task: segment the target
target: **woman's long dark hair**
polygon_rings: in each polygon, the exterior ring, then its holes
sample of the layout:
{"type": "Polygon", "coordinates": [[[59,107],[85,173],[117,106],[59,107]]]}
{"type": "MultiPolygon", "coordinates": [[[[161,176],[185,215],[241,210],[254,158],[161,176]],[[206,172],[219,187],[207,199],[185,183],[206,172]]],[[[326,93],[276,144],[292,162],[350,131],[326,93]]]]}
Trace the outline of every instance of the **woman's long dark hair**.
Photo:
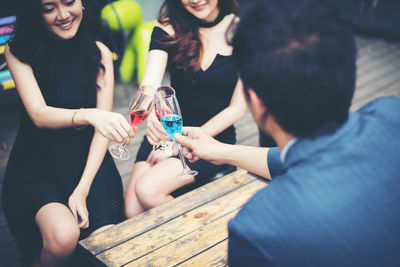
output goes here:
{"type": "MultiPolygon", "coordinates": [[[[169,24],[174,28],[175,33],[172,40],[167,40],[165,44],[167,46],[175,46],[176,55],[172,58],[172,62],[176,68],[183,70],[186,73],[191,74],[196,71],[200,70],[200,63],[202,56],[202,44],[198,32],[199,27],[194,16],[187,11],[183,6],[180,0],[165,0],[160,10],[158,18],[159,23],[164,24],[169,24]]],[[[232,13],[237,14],[239,8],[236,0],[219,0],[218,3],[219,10],[221,13],[226,15],[232,13]]]]}
{"type": "Polygon", "coordinates": [[[21,61],[30,65],[33,70],[37,80],[46,81],[48,87],[55,86],[55,82],[61,75],[59,71],[64,62],[60,60],[60,52],[63,52],[59,48],[64,43],[68,43],[63,47],[69,47],[69,49],[78,54],[76,58],[81,75],[87,83],[85,87],[89,90],[96,90],[98,86],[96,83],[98,73],[100,69],[105,69],[101,62],[101,53],[95,42],[100,25],[99,11],[99,7],[95,0],[81,0],[85,8],[81,24],[75,37],[70,40],[58,40],[47,28],[43,20],[42,15],[41,0],[19,0],[17,7],[17,16],[13,38],[8,42],[12,53],[15,56],[21,61]]]}

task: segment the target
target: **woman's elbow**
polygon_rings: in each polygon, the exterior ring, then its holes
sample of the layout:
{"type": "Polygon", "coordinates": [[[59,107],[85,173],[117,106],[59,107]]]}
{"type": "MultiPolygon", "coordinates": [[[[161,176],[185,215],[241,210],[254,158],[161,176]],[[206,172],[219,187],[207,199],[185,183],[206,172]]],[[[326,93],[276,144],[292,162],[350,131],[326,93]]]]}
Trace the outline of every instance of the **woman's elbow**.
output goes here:
{"type": "Polygon", "coordinates": [[[43,118],[43,116],[45,115],[41,114],[41,112],[37,111],[38,112],[34,112],[34,114],[29,114],[29,115],[31,119],[36,128],[47,128],[45,121],[43,118]]]}
{"type": "Polygon", "coordinates": [[[43,129],[41,128],[46,128],[46,126],[40,119],[36,119],[32,118],[32,121],[36,128],[43,129]]]}

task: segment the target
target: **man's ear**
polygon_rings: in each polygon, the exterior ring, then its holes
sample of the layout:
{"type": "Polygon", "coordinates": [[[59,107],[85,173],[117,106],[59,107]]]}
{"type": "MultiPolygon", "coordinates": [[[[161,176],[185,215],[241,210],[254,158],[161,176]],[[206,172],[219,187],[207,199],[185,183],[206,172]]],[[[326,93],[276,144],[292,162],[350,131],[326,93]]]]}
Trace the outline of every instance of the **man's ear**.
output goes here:
{"type": "Polygon", "coordinates": [[[248,89],[249,99],[250,103],[255,110],[256,110],[258,114],[262,115],[266,113],[266,108],[264,104],[255,91],[251,88],[248,89]]]}

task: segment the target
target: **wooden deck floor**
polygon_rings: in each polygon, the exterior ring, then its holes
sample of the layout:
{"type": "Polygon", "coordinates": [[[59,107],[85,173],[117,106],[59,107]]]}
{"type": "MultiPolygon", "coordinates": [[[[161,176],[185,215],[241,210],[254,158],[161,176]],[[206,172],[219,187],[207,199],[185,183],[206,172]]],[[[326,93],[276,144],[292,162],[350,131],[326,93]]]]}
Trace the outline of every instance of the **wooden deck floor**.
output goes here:
{"type": "MultiPolygon", "coordinates": [[[[359,49],[357,63],[358,68],[357,73],[357,88],[351,109],[353,111],[375,98],[386,95],[395,95],[400,97],[400,43],[391,43],[380,40],[357,38],[357,44],[359,49]]],[[[4,174],[9,152],[13,142],[18,127],[16,110],[11,110],[0,114],[0,141],[4,143],[0,147],[0,192],[2,187],[4,174]]],[[[0,204],[0,267],[5,266],[20,266],[20,261],[15,241],[10,232],[5,220],[1,201],[0,204]]],[[[257,128],[251,117],[250,113],[247,113],[245,117],[236,124],[238,143],[249,145],[258,145],[258,133],[257,128]]],[[[133,156],[130,161],[117,161],[117,166],[122,176],[124,188],[126,187],[133,164],[138,145],[141,141],[144,133],[144,127],[142,127],[133,141],[129,148],[133,156]]],[[[129,85],[125,91],[122,85],[117,85],[115,93],[114,110],[127,116],[127,108],[130,95],[134,94],[136,90],[135,86],[129,85]]]]}

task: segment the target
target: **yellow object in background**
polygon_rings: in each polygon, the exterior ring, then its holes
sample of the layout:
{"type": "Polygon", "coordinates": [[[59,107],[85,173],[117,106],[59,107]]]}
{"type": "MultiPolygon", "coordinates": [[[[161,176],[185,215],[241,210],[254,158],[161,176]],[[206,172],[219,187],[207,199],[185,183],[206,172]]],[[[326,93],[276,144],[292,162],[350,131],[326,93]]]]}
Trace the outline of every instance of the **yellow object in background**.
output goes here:
{"type": "Polygon", "coordinates": [[[137,78],[138,84],[142,84],[141,83],[145,69],[149,47],[151,39],[151,35],[154,27],[157,21],[153,21],[151,22],[143,23],[139,25],[129,43],[131,47],[132,43],[135,50],[136,55],[136,59],[137,78]]]}
{"type": "Polygon", "coordinates": [[[115,52],[111,52],[113,61],[114,61],[118,60],[119,57],[118,56],[115,52]]]}
{"type": "Polygon", "coordinates": [[[151,35],[154,27],[157,21],[152,21],[150,22],[143,22],[135,29],[133,34],[129,40],[122,58],[121,64],[119,69],[120,71],[120,77],[122,81],[126,82],[130,82],[133,76],[136,67],[137,73],[137,80],[138,84],[142,84],[141,83],[145,69],[149,46],[151,39],[151,35]]]}
{"type": "Polygon", "coordinates": [[[120,23],[123,30],[132,30],[140,24],[143,20],[142,10],[139,4],[132,0],[118,0],[120,1],[115,1],[108,4],[102,9],[101,14],[101,18],[107,22],[111,30],[116,31],[120,31],[120,23]]]}
{"type": "Polygon", "coordinates": [[[0,84],[0,89],[4,89],[4,90],[8,89],[15,88],[15,84],[13,80],[9,80],[9,81],[4,82],[0,84]]]}
{"type": "Polygon", "coordinates": [[[121,59],[121,63],[119,67],[120,78],[123,82],[127,83],[131,81],[134,75],[135,70],[137,70],[137,80],[139,85],[141,82],[145,68],[149,45],[150,43],[152,30],[156,23],[156,21],[146,22],[143,21],[142,10],[139,4],[132,0],[119,0],[108,4],[102,9],[101,16],[104,21],[106,21],[112,31],[120,31],[121,29],[120,25],[122,25],[122,31],[132,30],[132,34],[129,39],[121,59]]]}
{"type": "Polygon", "coordinates": [[[1,45],[0,48],[0,54],[3,54],[5,50],[5,45],[1,45]]]}
{"type": "Polygon", "coordinates": [[[135,57],[135,53],[133,49],[128,46],[127,46],[122,57],[121,63],[119,67],[120,77],[122,81],[126,83],[130,82],[133,76],[135,69],[135,61],[136,63],[135,57]]]}

